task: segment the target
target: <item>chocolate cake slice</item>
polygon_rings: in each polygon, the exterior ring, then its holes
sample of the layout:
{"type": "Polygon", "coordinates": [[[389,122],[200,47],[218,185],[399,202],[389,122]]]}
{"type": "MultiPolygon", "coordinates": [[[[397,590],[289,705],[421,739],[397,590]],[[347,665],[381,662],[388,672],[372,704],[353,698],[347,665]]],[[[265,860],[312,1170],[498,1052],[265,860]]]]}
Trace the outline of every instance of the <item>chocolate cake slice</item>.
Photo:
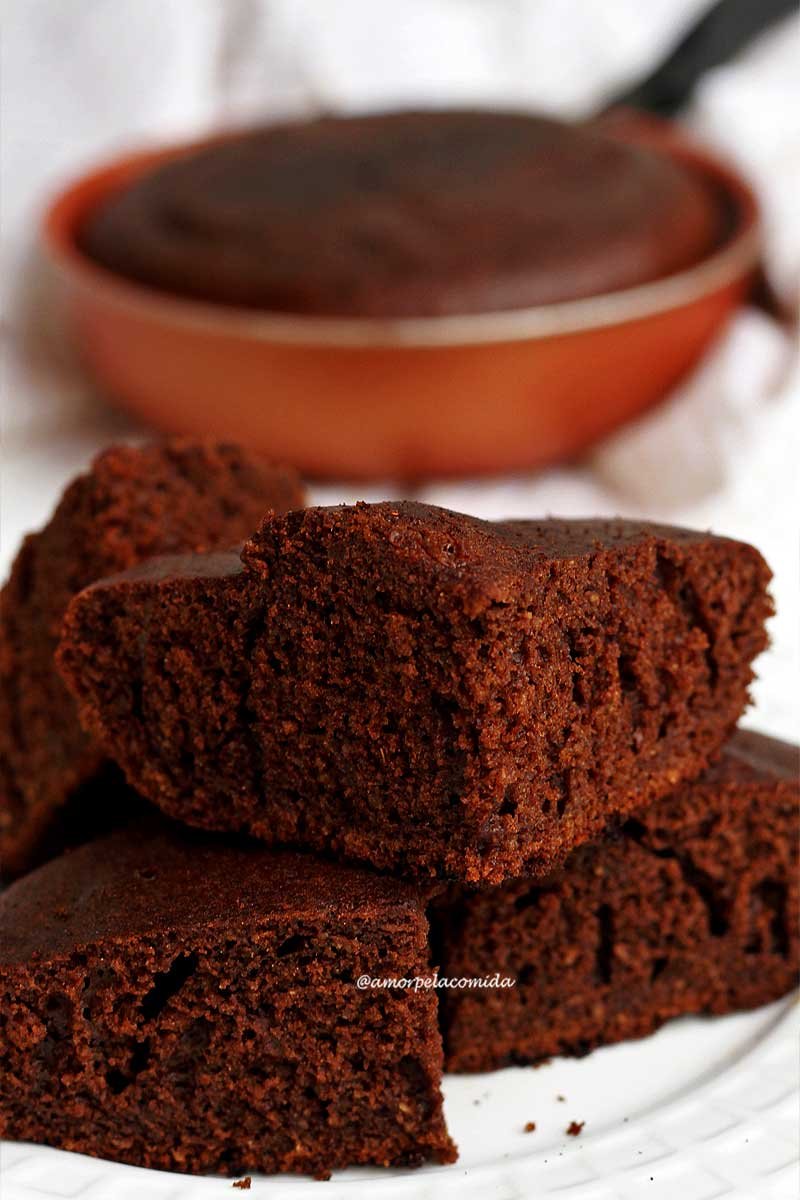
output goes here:
{"type": "Polygon", "coordinates": [[[414,502],[311,509],[266,520],[238,560],[235,555],[163,560],[86,590],[70,605],[59,661],[86,725],[123,767],[131,784],[173,817],[209,829],[247,831],[269,842],[325,849],[384,868],[477,882],[549,871],[577,845],[597,835],[612,815],[646,805],[703,770],[733,728],[746,703],[751,660],[765,645],[768,569],[756,549],[713,535],[622,521],[518,521],[493,524],[414,502]]]}
{"type": "Polygon", "coordinates": [[[81,730],[74,703],[52,664],[64,612],[71,597],[95,579],[127,568],[153,554],[229,547],[242,541],[269,510],[282,512],[303,504],[303,492],[295,473],[277,468],[235,446],[176,441],[143,447],[115,446],[99,456],[88,470],[68,487],[47,527],[25,539],[0,598],[0,868],[6,879],[22,872],[59,844],[58,812],[69,799],[82,808],[81,788],[96,777],[105,756],[81,730]]]}
{"type": "Polygon", "coordinates": [[[0,1080],[0,1130],[5,1138],[36,1142],[143,1166],[194,1173],[299,1172],[321,1177],[349,1164],[412,1165],[456,1158],[442,1116],[440,1085],[442,1054],[434,990],[356,986],[359,977],[429,976],[427,929],[423,896],[405,883],[305,857],[150,830],[117,833],[50,862],[12,885],[0,899],[4,936],[0,959],[3,1071],[0,1080]]]}
{"type": "Polygon", "coordinates": [[[798,749],[756,734],[738,732],[729,743],[720,762],[695,781],[620,824],[601,841],[576,850],[562,870],[542,882],[519,881],[489,890],[454,889],[436,908],[435,943],[443,974],[453,977],[507,976],[517,980],[514,988],[441,993],[447,1069],[454,1071],[484,1071],[559,1055],[583,1055],[597,1046],[647,1035],[670,1018],[689,1013],[723,1013],[752,1008],[777,999],[797,984],[800,967],[800,904],[798,894],[798,749]]]}

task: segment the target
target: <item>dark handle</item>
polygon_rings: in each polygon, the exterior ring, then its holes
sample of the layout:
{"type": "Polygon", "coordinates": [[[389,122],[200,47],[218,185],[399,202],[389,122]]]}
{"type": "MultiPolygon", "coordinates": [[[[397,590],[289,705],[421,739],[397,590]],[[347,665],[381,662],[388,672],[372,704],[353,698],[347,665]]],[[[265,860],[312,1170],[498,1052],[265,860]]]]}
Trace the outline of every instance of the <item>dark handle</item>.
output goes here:
{"type": "Polygon", "coordinates": [[[681,40],[661,65],[648,77],[633,88],[614,98],[606,108],[621,106],[633,107],[668,117],[673,115],[688,101],[697,82],[707,71],[728,61],[761,32],[780,18],[797,11],[797,0],[719,0],[681,40]]]}

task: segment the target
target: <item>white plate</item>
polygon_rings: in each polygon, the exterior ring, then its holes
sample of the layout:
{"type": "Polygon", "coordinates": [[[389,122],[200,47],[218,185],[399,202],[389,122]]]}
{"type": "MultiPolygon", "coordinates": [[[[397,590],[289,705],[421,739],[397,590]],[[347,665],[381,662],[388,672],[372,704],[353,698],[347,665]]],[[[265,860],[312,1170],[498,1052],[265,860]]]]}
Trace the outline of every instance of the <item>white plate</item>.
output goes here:
{"type": "Polygon", "coordinates": [[[445,1079],[447,1119],[461,1156],[455,1165],[410,1171],[353,1170],[338,1173],[327,1184],[291,1177],[253,1178],[250,1192],[232,1191],[232,1181],[143,1170],[39,1146],[2,1143],[3,1200],[37,1200],[68,1197],[80,1200],[195,1200],[238,1196],[327,1200],[409,1200],[443,1200],[454,1196],[487,1200],[535,1200],[556,1196],[566,1200],[793,1200],[800,1194],[798,1039],[800,1011],[795,997],[751,1013],[716,1019],[686,1019],[674,1022],[649,1039],[600,1050],[582,1060],[560,1059],[538,1069],[516,1068],[489,1074],[445,1079]],[[565,1135],[572,1120],[586,1122],[578,1138],[565,1135]],[[537,1123],[535,1132],[523,1131],[529,1120],[537,1123]]]}

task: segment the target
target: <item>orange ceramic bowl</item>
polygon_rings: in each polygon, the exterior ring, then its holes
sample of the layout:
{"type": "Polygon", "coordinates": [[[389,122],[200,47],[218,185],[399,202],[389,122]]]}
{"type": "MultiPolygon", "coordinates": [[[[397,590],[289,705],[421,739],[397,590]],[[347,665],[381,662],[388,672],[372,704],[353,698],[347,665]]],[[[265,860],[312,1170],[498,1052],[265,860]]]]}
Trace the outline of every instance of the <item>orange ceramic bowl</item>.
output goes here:
{"type": "Polygon", "coordinates": [[[63,290],[68,318],[85,363],[104,394],[160,430],[236,440],[316,477],[360,480],[484,474],[540,467],[576,456],[604,434],[646,410],[664,396],[696,362],[742,300],[752,281],[759,253],[758,213],[752,192],[736,174],[660,121],[627,116],[610,121],[617,136],[653,145],[710,178],[732,216],[729,236],[718,250],[689,269],[653,283],[590,298],[515,311],[464,316],[390,320],[321,318],[245,310],[187,300],[133,283],[95,264],[76,246],[76,231],[97,202],[157,164],[187,151],[187,146],[128,156],[85,176],[57,197],[44,218],[44,243],[63,290]]]}

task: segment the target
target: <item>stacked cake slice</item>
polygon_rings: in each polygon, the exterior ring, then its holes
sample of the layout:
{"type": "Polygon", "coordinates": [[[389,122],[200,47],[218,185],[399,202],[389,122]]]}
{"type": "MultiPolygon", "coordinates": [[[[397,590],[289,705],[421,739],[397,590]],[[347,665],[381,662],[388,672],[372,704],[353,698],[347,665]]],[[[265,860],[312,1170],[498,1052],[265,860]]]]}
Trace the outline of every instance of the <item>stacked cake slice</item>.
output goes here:
{"type": "Polygon", "coordinates": [[[294,472],[276,468],[233,445],[200,444],[175,439],[162,445],[112,447],[97,458],[90,469],[71,483],[46,528],[26,538],[0,597],[0,867],[6,879],[27,869],[72,832],[88,794],[104,763],[103,751],[80,729],[75,707],[53,664],[64,614],[71,597],[93,581],[159,554],[179,551],[225,549],[243,541],[268,511],[284,512],[303,504],[304,492],[294,472]],[[63,809],[77,796],[67,824],[62,823],[63,809]]]}
{"type": "Polygon", "coordinates": [[[533,1063],[557,1054],[582,1055],[600,1045],[648,1035],[667,1019],[689,1013],[722,1013],[752,1008],[776,999],[796,985],[800,952],[797,840],[798,831],[797,754],[793,746],[754,734],[736,733],[719,761],[698,779],[606,831],[603,837],[574,851],[563,867],[543,880],[516,880],[489,890],[452,889],[436,904],[434,929],[442,973],[452,978],[482,978],[496,971],[517,981],[514,990],[443,991],[443,1018],[447,1068],[453,1071],[487,1071],[513,1063],[533,1063]]]}
{"type": "Polygon", "coordinates": [[[601,833],[610,818],[638,809],[698,775],[717,752],[745,707],[752,660],[765,645],[768,569],[756,550],[728,539],[627,522],[557,521],[492,524],[423,505],[406,503],[301,510],[265,522],[239,555],[167,557],[87,589],[73,602],[67,615],[58,661],[88,729],[124,769],[130,782],[174,818],[209,829],[246,831],[268,842],[298,844],[400,872],[487,883],[550,870],[577,845],[601,833]]]}
{"type": "Polygon", "coordinates": [[[432,1157],[447,1163],[455,1154],[444,1125],[439,1087],[442,1061],[434,991],[357,989],[360,975],[423,976],[429,972],[424,899],[414,886],[370,872],[256,847],[231,847],[167,831],[112,834],[55,861],[14,886],[6,897],[2,982],[6,1033],[3,1116],[7,1134],[141,1165],[193,1172],[297,1171],[325,1177],[333,1167],[362,1163],[415,1165],[432,1157]]]}
{"type": "MultiPolygon", "coordinates": [[[[196,552],[189,538],[111,578],[81,579],[63,621],[57,663],[93,749],[121,766],[131,790],[164,813],[154,834],[150,817],[41,868],[9,889],[3,918],[15,926],[0,971],[12,1004],[5,1034],[10,1069],[0,1103],[6,1134],[183,1171],[297,1170],[322,1174],[348,1163],[450,1161],[439,1091],[442,1051],[431,988],[399,988],[392,979],[427,976],[435,960],[448,977],[511,976],[515,987],[446,992],[440,1015],[446,1064],[453,1070],[486,1070],[646,1034],[673,1015],[751,1008],[788,992],[798,972],[797,791],[793,748],[734,730],[747,701],[752,661],[765,645],[769,570],[754,548],[712,535],[625,521],[486,522],[412,502],[306,510],[276,502],[241,551],[196,552]],[[359,993],[359,974],[387,982],[359,993]]],[[[25,628],[27,596],[17,588],[13,629],[25,628]]],[[[67,693],[61,723],[75,720],[67,693]]]]}

